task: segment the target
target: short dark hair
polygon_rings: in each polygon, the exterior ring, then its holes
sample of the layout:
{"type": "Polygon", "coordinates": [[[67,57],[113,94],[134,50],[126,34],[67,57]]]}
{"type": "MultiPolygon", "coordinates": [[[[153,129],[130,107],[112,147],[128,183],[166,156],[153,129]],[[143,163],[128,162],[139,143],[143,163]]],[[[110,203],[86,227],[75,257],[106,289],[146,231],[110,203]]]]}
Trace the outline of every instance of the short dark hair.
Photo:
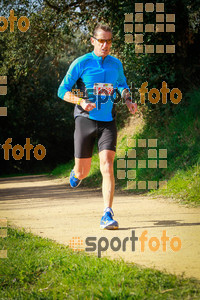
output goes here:
{"type": "Polygon", "coordinates": [[[98,30],[100,30],[100,29],[105,31],[113,33],[112,32],[112,30],[109,25],[101,23],[98,23],[94,29],[93,34],[94,38],[97,34],[98,30]]]}

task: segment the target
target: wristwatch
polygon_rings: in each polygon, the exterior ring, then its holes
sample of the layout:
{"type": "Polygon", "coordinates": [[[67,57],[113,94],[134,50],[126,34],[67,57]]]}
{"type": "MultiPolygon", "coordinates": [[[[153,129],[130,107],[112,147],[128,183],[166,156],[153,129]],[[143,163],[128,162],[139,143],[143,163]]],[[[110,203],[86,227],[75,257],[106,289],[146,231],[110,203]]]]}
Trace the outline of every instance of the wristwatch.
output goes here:
{"type": "Polygon", "coordinates": [[[81,105],[80,104],[82,100],[82,98],[79,98],[78,103],[77,101],[77,105],[81,105]]]}

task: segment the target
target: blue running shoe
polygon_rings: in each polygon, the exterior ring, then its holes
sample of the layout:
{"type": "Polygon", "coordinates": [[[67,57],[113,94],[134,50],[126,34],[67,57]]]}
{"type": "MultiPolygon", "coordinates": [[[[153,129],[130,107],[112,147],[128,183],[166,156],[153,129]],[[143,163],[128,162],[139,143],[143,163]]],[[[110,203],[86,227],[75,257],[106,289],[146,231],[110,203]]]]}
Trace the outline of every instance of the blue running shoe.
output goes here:
{"type": "Polygon", "coordinates": [[[117,221],[113,220],[113,218],[114,214],[111,208],[107,208],[104,215],[101,219],[100,225],[100,229],[111,229],[109,230],[118,229],[119,227],[119,225],[117,221]]]}
{"type": "Polygon", "coordinates": [[[75,173],[73,169],[70,174],[70,186],[73,188],[78,187],[80,184],[82,180],[79,180],[75,175],[75,173]]]}

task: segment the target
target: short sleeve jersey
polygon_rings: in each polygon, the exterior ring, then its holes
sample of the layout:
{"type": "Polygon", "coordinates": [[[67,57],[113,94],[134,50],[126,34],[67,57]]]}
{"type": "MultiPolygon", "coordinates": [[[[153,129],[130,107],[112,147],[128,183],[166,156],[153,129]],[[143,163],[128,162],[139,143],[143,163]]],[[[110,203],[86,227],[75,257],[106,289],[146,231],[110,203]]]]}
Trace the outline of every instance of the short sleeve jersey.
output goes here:
{"type": "Polygon", "coordinates": [[[93,91],[95,83],[109,83],[113,85],[114,90],[118,89],[120,95],[125,88],[129,90],[123,70],[122,64],[120,60],[108,54],[104,59],[102,57],[98,57],[93,51],[82,56],[74,60],[70,66],[67,73],[62,81],[58,90],[58,96],[63,99],[66,92],[71,91],[75,83],[77,84],[77,87],[80,92],[91,101],[96,103],[96,108],[89,112],[84,111],[81,106],[77,105],[75,106],[74,115],[75,118],[81,115],[90,119],[101,121],[111,121],[114,119],[115,115],[113,107],[113,96],[108,96],[106,101],[102,101],[98,97],[94,95],[93,91]],[[100,105],[96,101],[101,101],[100,105]],[[90,91],[89,93],[86,91],[90,91]]]}

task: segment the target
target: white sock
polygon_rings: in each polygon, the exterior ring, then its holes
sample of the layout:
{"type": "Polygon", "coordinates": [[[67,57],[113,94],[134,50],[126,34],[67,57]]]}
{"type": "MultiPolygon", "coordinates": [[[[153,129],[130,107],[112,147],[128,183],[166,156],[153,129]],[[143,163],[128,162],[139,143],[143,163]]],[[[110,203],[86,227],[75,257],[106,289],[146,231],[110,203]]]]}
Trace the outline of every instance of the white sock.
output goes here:
{"type": "Polygon", "coordinates": [[[112,209],[110,207],[106,207],[108,208],[104,209],[104,216],[106,212],[110,212],[112,215],[112,209]]]}

